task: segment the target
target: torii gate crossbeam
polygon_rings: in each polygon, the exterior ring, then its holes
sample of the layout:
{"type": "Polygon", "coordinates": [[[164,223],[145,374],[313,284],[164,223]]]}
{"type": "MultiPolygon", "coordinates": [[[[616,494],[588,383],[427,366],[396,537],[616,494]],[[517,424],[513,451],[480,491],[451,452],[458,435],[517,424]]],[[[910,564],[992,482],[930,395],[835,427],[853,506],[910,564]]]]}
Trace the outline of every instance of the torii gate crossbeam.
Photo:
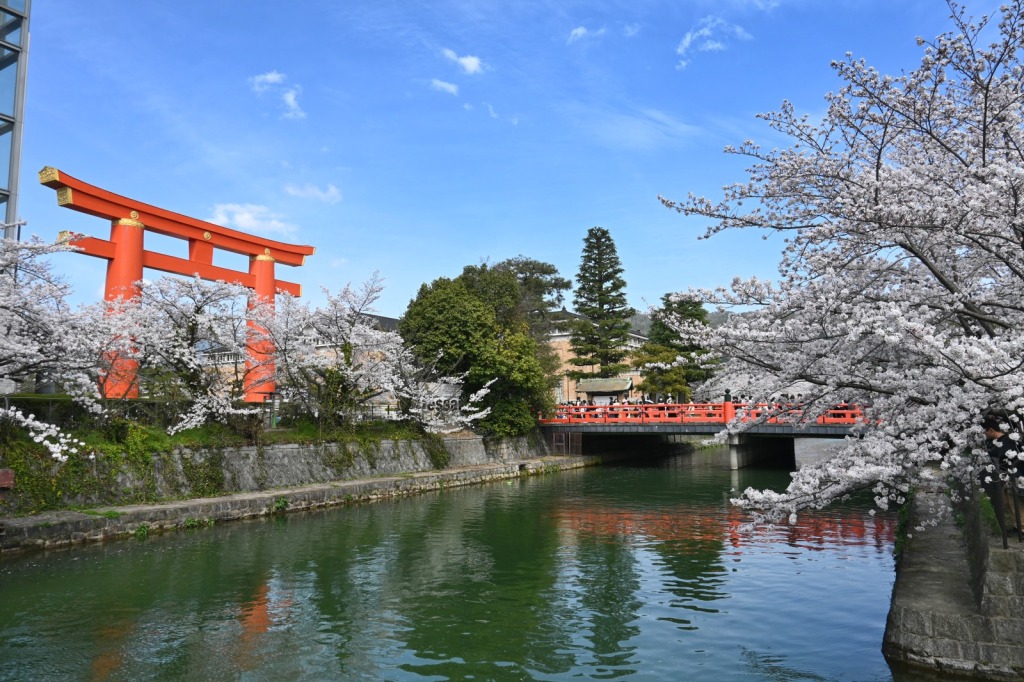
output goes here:
{"type": "MultiPolygon", "coordinates": [[[[190,217],[124,197],[81,181],[52,167],[45,167],[39,173],[40,183],[56,190],[58,205],[111,221],[110,240],[71,234],[69,241],[82,252],[108,261],[105,289],[105,299],[132,298],[138,294],[138,285],[146,268],[214,281],[235,282],[251,289],[256,299],[273,305],[276,292],[281,291],[297,296],[301,295],[301,285],[275,278],[275,264],[302,266],[306,256],[315,254],[315,247],[284,243],[256,236],[190,217]],[[189,259],[184,259],[144,249],[144,234],[146,230],[188,241],[189,259]],[[247,273],[213,265],[214,248],[249,256],[250,262],[247,273]]],[[[260,402],[275,389],[272,345],[265,342],[252,345],[247,362],[250,369],[245,376],[245,401],[260,402]]],[[[120,377],[105,387],[107,397],[137,397],[134,368],[121,366],[117,373],[120,377]]]]}

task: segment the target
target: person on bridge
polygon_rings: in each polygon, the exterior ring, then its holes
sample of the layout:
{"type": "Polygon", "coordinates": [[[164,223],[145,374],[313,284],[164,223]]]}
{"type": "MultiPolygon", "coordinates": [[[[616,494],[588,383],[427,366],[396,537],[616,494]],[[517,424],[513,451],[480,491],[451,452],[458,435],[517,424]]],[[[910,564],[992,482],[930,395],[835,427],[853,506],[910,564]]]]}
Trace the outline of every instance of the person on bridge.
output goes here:
{"type": "Polygon", "coordinates": [[[1022,491],[1018,479],[1024,475],[1024,453],[1019,442],[1013,440],[1003,430],[1005,420],[996,415],[989,414],[983,421],[990,463],[982,472],[982,483],[991,500],[999,521],[1001,528],[1005,528],[1005,519],[1008,515],[1014,522],[1015,527],[1005,529],[1011,532],[1024,532],[1024,518],[1022,518],[1022,491]],[[1006,478],[1006,485],[1002,485],[1001,479],[1004,474],[1006,478]]]}

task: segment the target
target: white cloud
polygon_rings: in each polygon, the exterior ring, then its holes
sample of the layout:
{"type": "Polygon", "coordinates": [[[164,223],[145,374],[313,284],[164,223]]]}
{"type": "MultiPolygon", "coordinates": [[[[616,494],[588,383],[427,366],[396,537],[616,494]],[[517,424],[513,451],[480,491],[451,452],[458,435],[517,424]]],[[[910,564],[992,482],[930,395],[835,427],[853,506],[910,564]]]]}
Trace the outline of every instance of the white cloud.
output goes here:
{"type": "Polygon", "coordinates": [[[492,105],[488,103],[484,103],[488,111],[490,117],[495,119],[499,118],[499,116],[494,109],[492,105]]]}
{"type": "Polygon", "coordinates": [[[300,119],[305,118],[306,114],[299,105],[298,98],[302,91],[302,87],[296,84],[286,88],[287,77],[285,74],[274,71],[248,78],[252,92],[261,95],[272,90],[280,99],[284,106],[283,118],[300,119]]]}
{"type": "Polygon", "coordinates": [[[469,55],[459,57],[455,51],[446,48],[442,51],[446,58],[458,64],[463,71],[468,74],[477,74],[482,73],[486,66],[477,56],[469,55]]]}
{"type": "Polygon", "coordinates": [[[681,40],[676,50],[680,60],[677,65],[677,69],[685,69],[691,61],[688,56],[692,50],[704,52],[726,50],[732,40],[752,40],[752,35],[740,26],[728,22],[720,17],[708,16],[702,19],[695,28],[687,32],[681,40]]]}
{"type": "Polygon", "coordinates": [[[288,184],[284,188],[289,195],[301,198],[310,198],[330,204],[338,203],[342,198],[341,194],[337,187],[332,184],[328,184],[326,189],[322,189],[312,184],[307,184],[300,186],[288,184]]]}
{"type": "Polygon", "coordinates": [[[263,93],[272,86],[277,85],[281,85],[285,82],[286,76],[276,71],[272,71],[267,73],[253,76],[248,79],[252,91],[258,94],[263,93]]]}
{"type": "Polygon", "coordinates": [[[457,96],[459,91],[458,85],[444,81],[435,78],[431,80],[431,87],[435,90],[448,93],[457,96]]]}
{"type": "Polygon", "coordinates": [[[296,85],[282,93],[281,97],[285,107],[284,118],[298,119],[305,118],[306,114],[301,108],[298,103],[298,97],[302,90],[301,86],[296,85]]]}
{"type": "Polygon", "coordinates": [[[629,24],[624,27],[624,34],[627,38],[631,38],[636,36],[640,31],[640,25],[636,23],[632,24],[629,24]]]}
{"type": "Polygon", "coordinates": [[[297,231],[297,226],[281,220],[279,215],[273,212],[267,206],[252,204],[216,204],[213,210],[213,216],[207,220],[216,224],[246,232],[258,234],[277,234],[288,235],[297,231]]]}
{"type": "Polygon", "coordinates": [[[570,33],[566,44],[570,44],[578,40],[588,37],[599,37],[605,33],[605,28],[602,28],[596,31],[590,31],[585,27],[581,26],[572,30],[570,33]]]}

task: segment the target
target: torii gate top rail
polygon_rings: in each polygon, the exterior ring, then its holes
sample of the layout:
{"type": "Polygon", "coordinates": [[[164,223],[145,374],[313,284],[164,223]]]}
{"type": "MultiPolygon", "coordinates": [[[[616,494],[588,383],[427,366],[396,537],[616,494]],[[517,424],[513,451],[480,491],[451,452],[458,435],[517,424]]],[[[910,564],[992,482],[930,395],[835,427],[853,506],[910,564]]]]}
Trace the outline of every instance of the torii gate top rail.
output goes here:
{"type": "Polygon", "coordinates": [[[749,405],[745,403],[722,402],[717,403],[657,404],[565,405],[559,405],[554,418],[543,418],[538,421],[544,425],[589,424],[686,424],[725,425],[737,416],[744,422],[752,422],[768,414],[773,414],[763,423],[783,425],[823,425],[852,426],[864,422],[863,408],[856,404],[837,405],[812,421],[804,421],[802,410],[797,406],[778,406],[766,404],[749,405]]]}
{"type": "MultiPolygon", "coordinates": [[[[127,198],[79,180],[55,168],[45,166],[39,173],[40,183],[57,191],[58,205],[125,225],[189,241],[189,259],[183,259],[143,249],[141,267],[217,281],[237,282],[260,293],[255,274],[213,266],[213,249],[217,248],[290,266],[302,266],[306,256],[315,254],[315,247],[289,244],[251,235],[127,198]]],[[[86,254],[114,261],[118,244],[113,235],[111,241],[85,236],[72,235],[71,243],[86,254]]],[[[273,279],[273,290],[301,296],[301,285],[283,280],[273,279]]]]}

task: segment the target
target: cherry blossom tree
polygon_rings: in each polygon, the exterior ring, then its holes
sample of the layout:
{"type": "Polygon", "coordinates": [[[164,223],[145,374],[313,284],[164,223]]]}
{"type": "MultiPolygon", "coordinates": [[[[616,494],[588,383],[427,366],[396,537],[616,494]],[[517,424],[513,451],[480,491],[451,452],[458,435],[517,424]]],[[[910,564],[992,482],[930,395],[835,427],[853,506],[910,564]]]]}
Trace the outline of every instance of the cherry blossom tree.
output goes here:
{"type": "Polygon", "coordinates": [[[101,302],[78,309],[65,318],[65,325],[74,330],[77,340],[77,367],[65,367],[59,378],[64,391],[106,419],[119,418],[132,410],[133,400],[107,390],[114,384],[130,388],[148,403],[162,405],[160,419],[171,425],[170,432],[196,427],[212,419],[225,422],[230,415],[255,414],[255,409],[240,405],[245,375],[257,369],[246,363],[248,348],[261,337],[246,326],[247,321],[262,313],[248,304],[249,291],[240,285],[181,278],[165,277],[152,281],[141,281],[135,298],[101,302]]]}
{"type": "MultiPolygon", "coordinates": [[[[0,239],[0,328],[0,377],[14,385],[34,386],[38,380],[48,381],[58,376],[71,376],[77,371],[84,356],[79,337],[70,323],[71,313],[66,301],[69,285],[53,272],[46,258],[50,254],[69,250],[63,243],[46,243],[34,237],[27,241],[0,239]]],[[[66,459],[67,453],[76,451],[77,442],[59,429],[5,402],[0,408],[0,418],[9,420],[24,428],[58,460],[66,459]]]]}
{"type": "Polygon", "coordinates": [[[399,334],[382,328],[374,306],[383,289],[383,279],[376,273],[359,287],[347,285],[335,294],[325,289],[326,304],[314,309],[293,296],[280,295],[273,310],[265,310],[258,324],[268,332],[276,348],[275,359],[279,392],[324,426],[334,426],[357,418],[373,403],[389,406],[384,416],[413,419],[429,431],[457,430],[487,415],[478,405],[486,390],[464,402],[452,399],[452,386],[460,387],[463,377],[442,375],[431,366],[418,362],[399,334]]]}
{"type": "MultiPolygon", "coordinates": [[[[674,325],[696,345],[713,349],[701,361],[721,359],[726,363],[706,389],[716,392],[729,385],[761,402],[800,384],[807,418],[812,418],[836,404],[852,401],[868,406],[866,422],[834,458],[799,470],[784,493],[748,490],[736,502],[773,520],[825,505],[856,490],[873,489],[879,506],[903,502],[908,490],[936,468],[967,483],[986,461],[980,419],[991,410],[1004,414],[1015,439],[1020,437],[1015,415],[1024,408],[1024,67],[1024,6],[1017,0],[1002,7],[1000,17],[972,19],[958,3],[950,2],[952,30],[931,41],[917,40],[923,52],[920,67],[908,73],[885,76],[852,55],[833,63],[843,87],[827,96],[828,112],[819,123],[797,114],[790,102],[761,118],[792,142],[787,148],[766,150],[750,141],[725,151],[750,159],[748,180],[724,188],[724,197],[715,201],[692,195],[682,201],[660,198],[668,208],[711,220],[705,238],[735,228],[758,228],[783,235],[786,241],[777,282],[735,279],[730,289],[691,292],[706,302],[741,310],[717,330],[679,320],[674,325]]],[[[746,427],[733,422],[730,433],[746,427]]]]}

